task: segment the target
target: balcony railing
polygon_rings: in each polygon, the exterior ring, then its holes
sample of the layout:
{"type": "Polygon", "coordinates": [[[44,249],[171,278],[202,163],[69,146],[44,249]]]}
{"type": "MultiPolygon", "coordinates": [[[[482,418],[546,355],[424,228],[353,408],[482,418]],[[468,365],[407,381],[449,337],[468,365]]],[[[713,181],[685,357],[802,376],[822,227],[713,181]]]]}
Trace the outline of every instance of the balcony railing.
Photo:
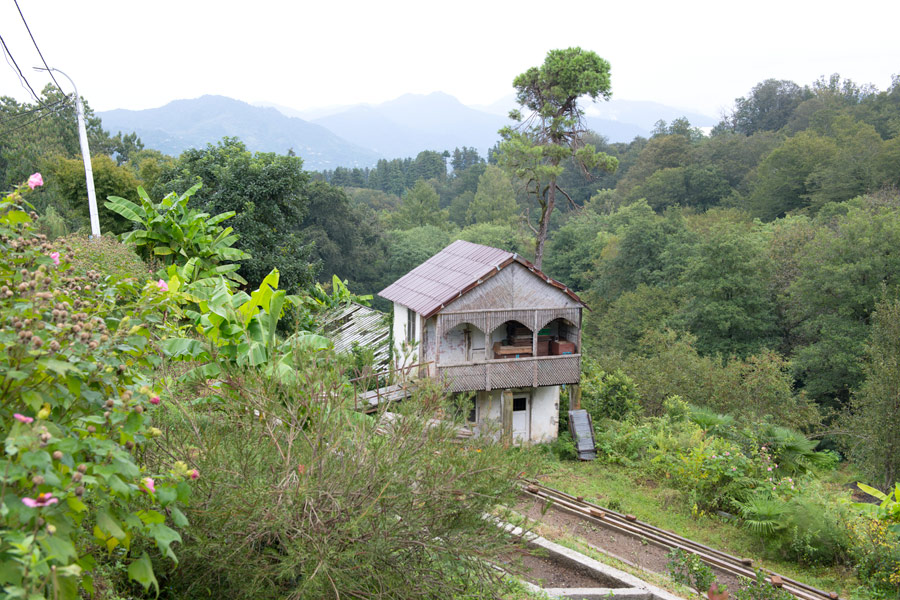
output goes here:
{"type": "Polygon", "coordinates": [[[437,365],[435,373],[438,378],[446,382],[452,392],[546,386],[578,383],[580,379],[580,353],[571,355],[549,356],[493,360],[444,365],[437,365]]]}

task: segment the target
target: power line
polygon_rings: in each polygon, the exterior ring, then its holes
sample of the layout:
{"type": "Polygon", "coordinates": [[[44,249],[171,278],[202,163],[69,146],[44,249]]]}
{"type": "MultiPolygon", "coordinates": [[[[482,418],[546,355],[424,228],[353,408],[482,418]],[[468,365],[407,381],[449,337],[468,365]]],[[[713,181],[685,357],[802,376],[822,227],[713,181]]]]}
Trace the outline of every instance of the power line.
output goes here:
{"type": "Polygon", "coordinates": [[[21,9],[18,4],[17,0],[13,0],[22,20],[41,59],[56,87],[62,92],[62,88],[61,87],[55,78],[49,66],[43,56],[39,48],[21,9]]]}
{"type": "Polygon", "coordinates": [[[67,103],[64,105],[51,110],[50,112],[41,114],[34,119],[25,123],[7,130],[0,132],[0,137],[3,137],[9,134],[24,128],[42,119],[53,115],[58,113],[67,107],[67,103]]]}
{"type": "Polygon", "coordinates": [[[0,44],[2,44],[5,54],[8,58],[7,62],[12,61],[12,65],[18,73],[19,78],[27,87],[27,88],[38,103],[38,104],[42,104],[38,96],[25,76],[12,55],[5,41],[0,35],[0,44]]]}
{"type": "Polygon", "coordinates": [[[31,109],[10,114],[4,119],[0,119],[0,125],[7,123],[19,117],[52,108],[62,103],[68,104],[71,99],[71,96],[65,96],[64,98],[48,104],[31,109]]]}

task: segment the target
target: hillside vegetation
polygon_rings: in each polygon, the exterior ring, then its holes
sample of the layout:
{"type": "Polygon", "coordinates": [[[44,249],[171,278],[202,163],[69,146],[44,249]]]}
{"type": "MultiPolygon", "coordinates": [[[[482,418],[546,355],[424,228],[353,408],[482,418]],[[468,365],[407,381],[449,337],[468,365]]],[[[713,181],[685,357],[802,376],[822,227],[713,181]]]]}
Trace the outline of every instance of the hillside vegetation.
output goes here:
{"type": "MultiPolygon", "coordinates": [[[[432,597],[446,589],[460,598],[505,592],[482,559],[507,543],[479,518],[509,496],[524,455],[481,444],[453,445],[452,430],[421,425],[431,416],[456,414],[451,399],[434,389],[406,407],[407,417],[385,437],[374,435],[375,422],[354,412],[347,368],[360,358],[334,356],[313,330],[318,308],[350,299],[317,283],[335,275],[359,295],[376,292],[458,238],[535,257],[535,232],[547,229],[542,268],[586,299],[582,400],[595,419],[602,467],[663,484],[674,508],[699,519],[727,512],[767,545],[770,554],[800,566],[852,571],[860,597],[883,598],[900,593],[900,434],[900,77],[883,92],[832,76],[805,86],[770,79],[755,86],[707,136],[683,119],[658,123],[651,137],[610,145],[599,132],[580,131],[577,111],[561,114],[557,129],[573,127],[565,161],[512,165],[509,146],[498,144],[485,158],[470,147],[424,149],[415,156],[379,161],[375,168],[307,172],[302,156],[251,152],[234,137],[171,157],[145,148],[136,134],[111,136],[87,109],[102,230],[130,242],[88,242],[85,185],[71,109],[63,107],[0,139],[0,184],[10,191],[2,210],[2,333],[4,470],[0,583],[23,597],[77,597],[78,591],[199,597],[226,586],[242,597],[323,597],[335,592],[361,597],[432,597]],[[860,480],[882,505],[853,506],[838,486],[860,480]],[[535,200],[544,177],[561,191],[554,211],[535,200]],[[40,170],[44,185],[19,185],[40,170]]],[[[38,107],[3,98],[0,116],[19,119],[38,107]]],[[[519,128],[520,158],[534,151],[535,133],[519,128]]],[[[550,450],[556,458],[572,454],[563,423],[561,440],[550,450]]],[[[47,88],[43,102],[62,106],[65,100],[47,88]]]]}

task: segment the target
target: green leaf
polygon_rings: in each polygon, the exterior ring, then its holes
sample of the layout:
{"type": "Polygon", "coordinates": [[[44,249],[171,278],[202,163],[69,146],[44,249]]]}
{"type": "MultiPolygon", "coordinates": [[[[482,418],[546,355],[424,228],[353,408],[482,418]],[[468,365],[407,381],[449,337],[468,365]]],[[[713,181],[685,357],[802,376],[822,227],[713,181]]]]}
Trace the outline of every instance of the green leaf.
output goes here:
{"type": "Polygon", "coordinates": [[[162,506],[166,506],[175,500],[177,495],[176,490],[170,486],[158,486],[156,489],[156,498],[162,506]]]}
{"type": "Polygon", "coordinates": [[[61,563],[65,564],[77,558],[77,553],[74,546],[70,540],[61,535],[49,535],[38,539],[38,541],[45,550],[48,555],[48,559],[51,558],[55,559],[61,563]]]}
{"type": "Polygon", "coordinates": [[[859,482],[858,481],[857,485],[861,490],[868,494],[877,498],[882,501],[888,498],[884,493],[879,490],[875,488],[859,482]]]}
{"type": "Polygon", "coordinates": [[[155,540],[158,547],[163,553],[177,563],[177,558],[174,552],[170,547],[172,543],[182,541],[181,536],[174,530],[163,524],[153,524],[148,527],[148,534],[155,540]]]}
{"type": "Polygon", "coordinates": [[[174,524],[179,527],[189,527],[189,522],[187,518],[179,508],[173,505],[170,509],[172,519],[174,524]]]}
{"type": "Polygon", "coordinates": [[[177,358],[186,357],[197,360],[202,359],[208,359],[205,345],[198,340],[185,338],[170,338],[163,341],[162,346],[163,352],[171,358],[177,358]]]}
{"type": "Polygon", "coordinates": [[[157,598],[159,594],[159,586],[154,574],[152,564],[148,555],[145,551],[142,556],[128,565],[128,575],[130,579],[136,581],[144,587],[146,592],[151,584],[155,587],[157,598]]]}
{"type": "Polygon", "coordinates": [[[13,225],[31,222],[31,219],[26,212],[19,210],[11,210],[6,212],[3,218],[3,220],[7,222],[11,225],[13,225]]]}
{"type": "Polygon", "coordinates": [[[97,525],[104,533],[112,536],[120,540],[125,539],[126,535],[119,525],[117,521],[110,515],[108,511],[102,511],[97,518],[97,525]]]}
{"type": "Polygon", "coordinates": [[[165,516],[157,511],[153,510],[141,510],[136,513],[138,517],[143,523],[148,524],[156,524],[165,522],[165,516]]]}
{"type": "Polygon", "coordinates": [[[68,362],[52,359],[39,359],[37,363],[58,374],[64,376],[71,371],[77,371],[77,368],[68,362]]]}
{"type": "Polygon", "coordinates": [[[145,220],[147,215],[143,208],[128,200],[117,196],[110,196],[104,204],[105,207],[133,222],[141,223],[145,220]]]}
{"type": "Polygon", "coordinates": [[[74,496],[68,496],[66,499],[67,504],[71,510],[77,513],[81,513],[87,511],[87,506],[78,498],[74,496]]]}

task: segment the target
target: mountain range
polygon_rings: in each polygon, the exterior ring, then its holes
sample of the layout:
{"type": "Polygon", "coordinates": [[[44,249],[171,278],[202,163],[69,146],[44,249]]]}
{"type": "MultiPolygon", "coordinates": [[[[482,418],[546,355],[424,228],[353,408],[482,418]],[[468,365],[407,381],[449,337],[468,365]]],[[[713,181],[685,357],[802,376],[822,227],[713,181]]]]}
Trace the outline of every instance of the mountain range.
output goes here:
{"type": "MultiPolygon", "coordinates": [[[[285,153],[292,150],[304,159],[305,168],[312,170],[332,169],[337,166],[354,167],[373,166],[378,159],[414,157],[422,150],[444,151],[464,146],[477,148],[484,157],[499,138],[496,131],[510,122],[506,115],[515,104],[512,95],[491,105],[477,108],[464,105],[451,95],[436,92],[428,95],[407,94],[379,105],[357,105],[305,111],[264,103],[251,104],[221,96],[206,95],[196,99],[176,100],[162,107],[137,111],[121,109],[99,112],[104,128],[112,132],[136,132],[146,146],[174,156],[189,148],[201,148],[226,136],[239,137],[251,151],[285,153]]],[[[712,126],[717,121],[708,116],[681,110],[657,103],[615,100],[587,106],[587,125],[613,142],[627,142],[638,136],[648,136],[657,119],[671,120],[685,115],[696,127],[712,126]]]]}

